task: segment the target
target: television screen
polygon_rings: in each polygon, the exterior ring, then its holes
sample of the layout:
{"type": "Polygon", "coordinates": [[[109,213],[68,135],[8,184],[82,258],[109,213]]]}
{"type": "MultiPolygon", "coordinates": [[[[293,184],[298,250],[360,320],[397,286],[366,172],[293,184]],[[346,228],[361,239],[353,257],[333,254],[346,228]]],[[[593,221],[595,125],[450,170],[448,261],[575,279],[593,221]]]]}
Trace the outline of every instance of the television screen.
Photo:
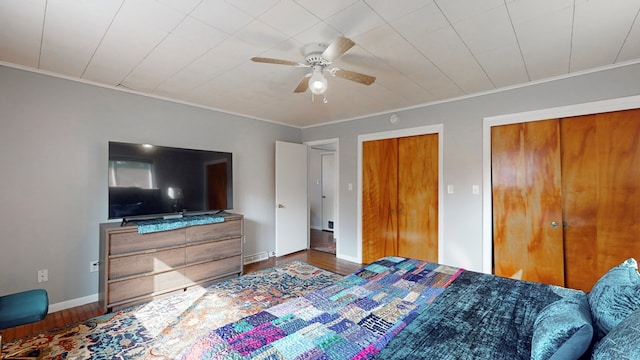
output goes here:
{"type": "Polygon", "coordinates": [[[233,209],[232,154],[227,152],[201,150],[116,142],[109,142],[108,181],[108,201],[109,219],[128,218],[149,218],[192,213],[212,213],[222,210],[233,209]]]}

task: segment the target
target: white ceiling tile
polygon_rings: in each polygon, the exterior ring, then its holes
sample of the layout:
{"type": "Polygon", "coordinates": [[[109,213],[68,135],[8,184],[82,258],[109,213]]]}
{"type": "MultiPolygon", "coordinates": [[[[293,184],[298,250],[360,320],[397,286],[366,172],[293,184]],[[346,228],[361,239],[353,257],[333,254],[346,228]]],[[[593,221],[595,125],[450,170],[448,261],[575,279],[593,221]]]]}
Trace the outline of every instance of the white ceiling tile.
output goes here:
{"type": "Polygon", "coordinates": [[[457,34],[450,26],[431,33],[425,34],[419,40],[419,42],[413,41],[416,46],[430,59],[435,66],[442,71],[466,93],[471,93],[479,91],[483,91],[493,88],[491,83],[477,62],[472,56],[467,48],[461,41],[457,34]]]}
{"type": "Polygon", "coordinates": [[[183,68],[178,72],[167,79],[155,89],[158,91],[167,94],[178,94],[182,92],[188,92],[226,70],[220,65],[218,60],[221,55],[218,52],[212,51],[207,52],[207,53],[183,68]]]}
{"type": "MultiPolygon", "coordinates": [[[[424,103],[438,99],[437,97],[418,83],[417,79],[407,77],[402,74],[397,74],[390,76],[386,76],[384,72],[376,81],[374,89],[384,88],[385,89],[399,97],[409,100],[408,103],[424,103]]],[[[380,101],[385,101],[383,97],[380,101]]]]}
{"type": "Polygon", "coordinates": [[[182,12],[184,14],[188,14],[192,12],[195,8],[202,0],[157,0],[158,2],[178,11],[182,12]]]}
{"type": "Polygon", "coordinates": [[[640,14],[637,16],[633,26],[616,61],[619,62],[628,61],[640,58],[640,14]]]}
{"type": "Polygon", "coordinates": [[[195,45],[208,47],[212,49],[230,36],[226,33],[191,17],[187,17],[177,27],[172,33],[177,36],[195,45]]]}
{"type": "MultiPolygon", "coordinates": [[[[164,93],[168,93],[177,91],[174,86],[184,90],[190,92],[226,72],[245,63],[249,62],[249,60],[257,50],[255,47],[236,39],[230,37],[217,46],[216,49],[210,51],[191,63],[169,78],[158,87],[158,90],[164,93]]],[[[271,64],[255,64],[268,66],[271,64]]]]}
{"type": "Polygon", "coordinates": [[[226,69],[230,69],[246,62],[249,62],[251,58],[261,53],[262,47],[255,46],[233,37],[229,37],[215,48],[215,54],[217,55],[216,64],[226,69]]]}
{"type": "Polygon", "coordinates": [[[252,21],[255,18],[222,0],[203,0],[201,4],[195,8],[191,15],[191,16],[204,22],[229,34],[234,34],[252,21]]]}
{"type": "Polygon", "coordinates": [[[382,0],[92,0],[78,1],[56,0],[0,0],[0,60],[73,76],[88,63],[82,77],[110,85],[125,86],[145,92],[252,117],[303,126],[379,113],[506,86],[616,63],[640,61],[640,0],[632,0],[382,0]],[[328,104],[324,104],[321,97],[312,98],[310,93],[294,94],[293,90],[310,69],[251,62],[250,57],[260,56],[304,62],[300,50],[304,44],[319,42],[330,43],[338,36],[347,36],[357,44],[333,63],[336,67],[375,76],[377,81],[368,86],[329,76],[328,104]]]}
{"type": "Polygon", "coordinates": [[[40,43],[45,14],[46,0],[40,0],[28,1],[24,0],[6,0],[0,1],[0,60],[37,68],[39,59],[40,43]]]}
{"type": "Polygon", "coordinates": [[[168,78],[178,72],[183,68],[196,60],[209,50],[206,46],[185,41],[174,34],[170,34],[167,38],[162,41],[127,77],[123,83],[126,86],[140,90],[147,90],[154,89],[168,78]]]}
{"type": "Polygon", "coordinates": [[[295,2],[299,4],[319,18],[324,20],[331,16],[336,14],[341,11],[349,7],[360,0],[325,0],[321,1],[313,0],[295,0],[295,2]]]}
{"type": "Polygon", "coordinates": [[[118,2],[93,2],[87,1],[77,4],[59,0],[49,0],[47,4],[47,15],[43,37],[42,51],[40,67],[47,70],[76,77],[80,77],[85,68],[120,7],[118,2]]]}
{"type": "Polygon", "coordinates": [[[133,23],[139,23],[144,26],[155,29],[159,31],[170,32],[185,18],[185,14],[155,0],[125,0],[117,16],[122,21],[133,23]]]}
{"type": "Polygon", "coordinates": [[[464,95],[464,92],[450,79],[439,69],[432,64],[428,64],[419,72],[412,74],[408,79],[414,82],[429,93],[433,95],[435,99],[445,99],[451,97],[455,97],[464,95]]]}
{"type": "Polygon", "coordinates": [[[404,0],[400,1],[378,0],[366,0],[365,2],[379,15],[388,22],[390,22],[414,12],[426,6],[434,7],[433,0],[404,0]]]}
{"type": "Polygon", "coordinates": [[[432,1],[428,5],[404,16],[392,22],[391,25],[396,30],[404,37],[413,42],[419,41],[422,36],[428,33],[434,32],[441,29],[450,27],[450,24],[438,8],[432,1]]]}
{"type": "Polygon", "coordinates": [[[468,93],[490,89],[492,85],[485,73],[454,30],[435,5],[424,7],[413,13],[394,21],[391,25],[414,46],[441,72],[459,88],[468,93]]]}
{"type": "Polygon", "coordinates": [[[484,11],[474,16],[469,16],[451,25],[462,38],[473,54],[477,54],[493,50],[499,48],[517,46],[517,42],[509,16],[505,6],[501,6],[484,11]]]}
{"type": "Polygon", "coordinates": [[[325,43],[330,43],[334,41],[338,36],[342,35],[336,30],[329,25],[323,22],[321,22],[308,29],[296,35],[295,38],[299,43],[303,44],[316,43],[314,42],[325,43]]]}
{"type": "Polygon", "coordinates": [[[505,6],[504,0],[457,0],[453,1],[449,0],[434,0],[446,17],[452,24],[466,19],[472,17],[478,16],[478,15],[496,8],[505,6]]]}
{"type": "Polygon", "coordinates": [[[159,30],[142,25],[144,24],[129,21],[117,16],[114,22],[105,36],[84,73],[82,77],[90,80],[102,82],[112,85],[117,85],[165,38],[168,34],[159,30]]]}
{"type": "Polygon", "coordinates": [[[530,22],[542,28],[545,24],[544,20],[548,17],[556,17],[559,13],[564,14],[573,12],[573,7],[575,0],[507,0],[506,4],[511,18],[514,24],[530,22]]]}
{"type": "Polygon", "coordinates": [[[274,6],[280,2],[280,0],[262,0],[258,1],[252,0],[224,0],[229,4],[254,17],[258,17],[274,6]]]}
{"type": "Polygon", "coordinates": [[[422,72],[424,67],[430,65],[429,60],[424,57],[413,45],[409,43],[399,34],[388,25],[384,25],[368,32],[356,38],[359,45],[369,53],[374,54],[384,54],[377,57],[393,68],[403,72],[408,75],[415,73],[422,72]]]}
{"type": "Polygon", "coordinates": [[[474,16],[468,16],[452,25],[471,52],[491,81],[496,87],[500,87],[528,81],[528,77],[520,50],[506,6],[498,6],[478,13],[474,16]]]}
{"type": "Polygon", "coordinates": [[[617,0],[615,6],[611,6],[611,1],[605,0],[590,0],[576,5],[571,58],[571,72],[610,64],[614,62],[620,50],[638,12],[639,5],[637,0],[617,0]]]}
{"type": "Polygon", "coordinates": [[[280,43],[287,41],[288,36],[282,33],[259,20],[254,20],[233,36],[254,46],[265,50],[276,46],[280,43]]]}
{"type": "Polygon", "coordinates": [[[283,33],[291,37],[296,35],[320,22],[320,20],[298,4],[291,0],[283,0],[262,14],[259,18],[264,22],[283,33]]]}
{"type": "Polygon", "coordinates": [[[573,17],[573,0],[520,0],[508,2],[508,7],[530,79],[537,80],[565,74],[569,71],[573,17]]]}
{"type": "Polygon", "coordinates": [[[503,87],[523,83],[529,81],[528,75],[518,47],[513,45],[486,51],[476,55],[476,58],[484,70],[491,80],[495,87],[503,87]]]}
{"type": "Polygon", "coordinates": [[[353,5],[326,19],[325,21],[347,37],[355,37],[370,30],[385,24],[385,21],[365,4],[361,1],[353,5]]]}

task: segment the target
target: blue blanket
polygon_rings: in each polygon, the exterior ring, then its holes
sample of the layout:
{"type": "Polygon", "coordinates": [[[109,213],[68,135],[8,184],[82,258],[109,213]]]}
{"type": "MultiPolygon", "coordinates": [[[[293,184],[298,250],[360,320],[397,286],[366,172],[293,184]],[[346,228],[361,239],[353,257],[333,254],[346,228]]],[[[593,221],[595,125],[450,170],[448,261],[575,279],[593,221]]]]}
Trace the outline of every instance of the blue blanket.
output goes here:
{"type": "Polygon", "coordinates": [[[530,359],[533,325],[538,314],[545,306],[568,295],[579,293],[578,291],[550,285],[514,280],[465,270],[456,280],[438,299],[428,306],[397,336],[383,349],[376,358],[381,360],[400,359],[486,359],[499,360],[530,359]]]}

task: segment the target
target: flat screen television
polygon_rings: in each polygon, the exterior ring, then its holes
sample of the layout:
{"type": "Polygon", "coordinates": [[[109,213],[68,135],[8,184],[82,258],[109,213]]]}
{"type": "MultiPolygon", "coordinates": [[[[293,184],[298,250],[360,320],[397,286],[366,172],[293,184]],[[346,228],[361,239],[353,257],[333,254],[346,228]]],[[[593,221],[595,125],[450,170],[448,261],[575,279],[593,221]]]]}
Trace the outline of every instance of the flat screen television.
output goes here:
{"type": "Polygon", "coordinates": [[[142,144],[115,142],[109,142],[108,181],[108,219],[138,219],[214,213],[233,208],[232,153],[225,152],[180,148],[142,144]]]}

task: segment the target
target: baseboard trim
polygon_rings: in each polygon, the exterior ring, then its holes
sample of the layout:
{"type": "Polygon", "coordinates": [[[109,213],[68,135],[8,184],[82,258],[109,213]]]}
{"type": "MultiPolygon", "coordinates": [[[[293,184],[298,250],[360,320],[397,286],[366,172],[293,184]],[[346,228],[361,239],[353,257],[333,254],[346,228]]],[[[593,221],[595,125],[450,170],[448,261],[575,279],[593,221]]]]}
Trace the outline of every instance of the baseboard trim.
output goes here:
{"type": "Polygon", "coordinates": [[[355,263],[360,264],[362,263],[360,259],[354,257],[348,256],[341,254],[336,254],[336,258],[349,261],[355,263]]]}
{"type": "Polygon", "coordinates": [[[264,252],[256,253],[258,254],[248,255],[244,256],[243,263],[244,265],[257,262],[264,260],[267,260],[269,257],[268,253],[263,251],[264,252]]]}
{"type": "Polygon", "coordinates": [[[73,299],[57,303],[51,304],[49,306],[48,313],[51,313],[75,307],[81,306],[86,304],[93,303],[98,301],[98,293],[80,298],[73,299]]]}

